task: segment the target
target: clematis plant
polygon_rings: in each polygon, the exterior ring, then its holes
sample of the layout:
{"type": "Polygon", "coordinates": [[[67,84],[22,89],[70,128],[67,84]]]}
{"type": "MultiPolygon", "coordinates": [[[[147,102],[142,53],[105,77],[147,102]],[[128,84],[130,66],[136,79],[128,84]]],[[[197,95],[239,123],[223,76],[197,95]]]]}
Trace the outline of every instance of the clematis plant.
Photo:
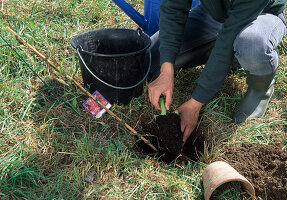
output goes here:
{"type": "Polygon", "coordinates": [[[165,102],[164,97],[160,97],[159,102],[161,109],[161,114],[159,115],[166,115],[167,112],[165,106],[165,102]]]}

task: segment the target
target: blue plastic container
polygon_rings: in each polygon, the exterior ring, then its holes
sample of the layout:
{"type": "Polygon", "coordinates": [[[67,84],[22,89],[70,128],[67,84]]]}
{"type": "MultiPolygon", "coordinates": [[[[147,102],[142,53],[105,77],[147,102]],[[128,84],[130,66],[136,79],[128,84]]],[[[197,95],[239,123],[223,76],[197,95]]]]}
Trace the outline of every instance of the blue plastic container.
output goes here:
{"type": "MultiPolygon", "coordinates": [[[[144,32],[148,34],[150,36],[157,32],[159,28],[158,26],[159,18],[159,9],[161,1],[162,0],[144,0],[144,16],[137,11],[128,3],[124,0],[113,0],[130,18],[142,28],[144,32]]],[[[192,7],[198,6],[197,5],[201,2],[198,0],[193,0],[192,7]]]]}

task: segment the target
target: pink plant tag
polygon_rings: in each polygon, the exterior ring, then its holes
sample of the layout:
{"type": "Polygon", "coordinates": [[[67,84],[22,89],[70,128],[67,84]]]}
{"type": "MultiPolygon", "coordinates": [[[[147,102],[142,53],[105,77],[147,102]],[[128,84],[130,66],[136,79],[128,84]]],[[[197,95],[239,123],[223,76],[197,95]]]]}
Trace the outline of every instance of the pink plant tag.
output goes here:
{"type": "MultiPolygon", "coordinates": [[[[100,118],[106,111],[106,110],[99,106],[93,99],[89,98],[83,103],[83,105],[91,114],[97,118],[100,118]]],[[[97,91],[95,91],[93,95],[99,101],[108,109],[110,109],[112,105],[97,91]]]]}

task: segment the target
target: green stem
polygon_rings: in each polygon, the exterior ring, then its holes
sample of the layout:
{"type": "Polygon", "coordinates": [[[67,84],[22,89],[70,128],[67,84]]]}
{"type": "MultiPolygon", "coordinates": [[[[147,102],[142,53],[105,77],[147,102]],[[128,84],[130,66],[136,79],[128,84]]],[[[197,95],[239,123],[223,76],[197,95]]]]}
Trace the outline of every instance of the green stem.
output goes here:
{"type": "Polygon", "coordinates": [[[164,97],[160,97],[159,102],[161,109],[161,114],[159,115],[166,115],[166,111],[164,97]]]}

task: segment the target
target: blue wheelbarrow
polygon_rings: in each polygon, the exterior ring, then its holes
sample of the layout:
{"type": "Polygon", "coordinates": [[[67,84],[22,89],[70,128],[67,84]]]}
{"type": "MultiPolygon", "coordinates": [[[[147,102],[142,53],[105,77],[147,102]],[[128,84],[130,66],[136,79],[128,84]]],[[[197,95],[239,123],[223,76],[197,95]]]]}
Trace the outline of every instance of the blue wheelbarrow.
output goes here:
{"type": "MultiPolygon", "coordinates": [[[[128,3],[124,0],[113,0],[130,18],[142,28],[144,32],[151,36],[156,32],[158,31],[159,27],[158,28],[159,16],[159,9],[161,1],[162,0],[144,0],[144,16],[142,15],[137,11],[128,3]]],[[[193,0],[192,7],[194,7],[199,4],[199,0],[193,0]]]]}

